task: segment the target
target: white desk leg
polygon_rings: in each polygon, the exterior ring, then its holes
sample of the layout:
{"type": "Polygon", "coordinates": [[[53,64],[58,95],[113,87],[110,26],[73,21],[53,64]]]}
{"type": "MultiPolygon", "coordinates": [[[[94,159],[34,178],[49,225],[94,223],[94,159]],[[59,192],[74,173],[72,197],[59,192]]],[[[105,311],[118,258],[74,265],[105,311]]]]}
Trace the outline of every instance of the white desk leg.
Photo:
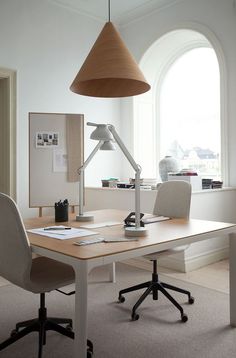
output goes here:
{"type": "Polygon", "coordinates": [[[115,262],[114,262],[110,264],[109,265],[109,278],[111,282],[115,283],[116,281],[116,269],[115,262]]]}
{"type": "Polygon", "coordinates": [[[75,313],[74,330],[75,334],[74,347],[74,353],[73,357],[76,358],[80,357],[81,358],[87,358],[87,311],[88,289],[88,268],[86,260],[78,262],[80,263],[74,268],[75,272],[75,291],[76,289],[75,298],[75,313]]]}
{"type": "Polygon", "coordinates": [[[230,317],[230,325],[236,327],[236,233],[231,233],[233,234],[230,234],[229,256],[230,262],[229,261],[230,267],[230,317]]]}

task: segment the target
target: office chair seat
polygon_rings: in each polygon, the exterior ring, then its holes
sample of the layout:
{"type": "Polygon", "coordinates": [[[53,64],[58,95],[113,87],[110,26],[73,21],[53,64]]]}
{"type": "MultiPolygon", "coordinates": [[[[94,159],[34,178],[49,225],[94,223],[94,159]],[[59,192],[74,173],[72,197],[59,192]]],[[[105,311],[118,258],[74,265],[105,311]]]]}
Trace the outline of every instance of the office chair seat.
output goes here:
{"type": "Polygon", "coordinates": [[[74,283],[74,271],[72,267],[52,259],[45,257],[38,257],[32,260],[32,264],[30,276],[30,287],[32,292],[37,293],[45,292],[49,292],[53,289],[56,289],[74,283]]]}

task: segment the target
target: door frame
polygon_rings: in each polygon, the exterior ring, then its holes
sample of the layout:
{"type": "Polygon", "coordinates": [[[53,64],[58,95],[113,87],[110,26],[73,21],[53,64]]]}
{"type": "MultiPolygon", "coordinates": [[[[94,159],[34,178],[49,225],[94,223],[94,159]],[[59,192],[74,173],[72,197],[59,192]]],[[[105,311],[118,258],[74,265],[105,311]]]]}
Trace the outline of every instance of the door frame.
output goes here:
{"type": "Polygon", "coordinates": [[[17,195],[16,184],[17,182],[16,177],[17,173],[16,166],[17,163],[16,158],[16,137],[17,139],[16,130],[16,71],[10,69],[4,68],[0,68],[0,79],[7,79],[7,95],[6,112],[3,119],[7,122],[2,134],[0,132],[0,139],[2,135],[8,140],[4,141],[5,143],[4,152],[7,158],[5,166],[5,169],[7,172],[6,178],[8,190],[8,194],[15,200],[17,195]]]}

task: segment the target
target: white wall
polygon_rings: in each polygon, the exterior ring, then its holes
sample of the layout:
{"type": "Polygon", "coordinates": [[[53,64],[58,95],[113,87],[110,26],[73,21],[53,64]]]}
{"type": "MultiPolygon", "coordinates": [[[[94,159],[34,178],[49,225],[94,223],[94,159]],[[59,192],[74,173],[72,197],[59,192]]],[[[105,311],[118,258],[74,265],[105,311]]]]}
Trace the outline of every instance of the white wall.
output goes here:
{"type": "MultiPolygon", "coordinates": [[[[35,210],[28,208],[28,194],[29,190],[28,171],[28,112],[51,112],[74,113],[85,113],[85,121],[114,123],[118,131],[120,126],[119,116],[120,106],[119,99],[98,99],[76,95],[70,91],[69,87],[100,31],[103,25],[91,19],[52,4],[46,0],[0,0],[0,67],[17,70],[17,200],[24,216],[30,216],[35,214],[35,210]]],[[[100,185],[100,179],[112,176],[120,176],[119,153],[114,153],[110,156],[105,153],[99,153],[86,172],[87,185],[100,185]]],[[[92,129],[85,128],[85,158],[95,145],[88,137],[92,129]]]]}

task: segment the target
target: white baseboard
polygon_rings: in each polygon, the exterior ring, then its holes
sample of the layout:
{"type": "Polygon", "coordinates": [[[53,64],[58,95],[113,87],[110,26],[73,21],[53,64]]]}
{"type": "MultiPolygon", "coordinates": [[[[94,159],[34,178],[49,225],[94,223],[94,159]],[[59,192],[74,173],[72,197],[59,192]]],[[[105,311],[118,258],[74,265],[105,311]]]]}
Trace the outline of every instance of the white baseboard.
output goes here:
{"type": "MultiPolygon", "coordinates": [[[[187,258],[183,255],[180,256],[179,254],[166,257],[163,257],[158,260],[159,266],[166,267],[166,268],[181,272],[189,272],[218,261],[229,257],[229,247],[224,247],[219,249],[213,250],[194,256],[187,258]]],[[[126,263],[136,267],[141,268],[145,270],[152,271],[152,262],[147,260],[141,256],[140,258],[127,260],[125,261],[126,263]]]]}
{"type": "Polygon", "coordinates": [[[221,248],[209,251],[210,252],[203,253],[200,255],[193,256],[185,261],[185,272],[187,272],[195,270],[199,268],[213,263],[227,258],[229,257],[229,247],[227,246],[225,247],[221,247],[221,248]]]}

